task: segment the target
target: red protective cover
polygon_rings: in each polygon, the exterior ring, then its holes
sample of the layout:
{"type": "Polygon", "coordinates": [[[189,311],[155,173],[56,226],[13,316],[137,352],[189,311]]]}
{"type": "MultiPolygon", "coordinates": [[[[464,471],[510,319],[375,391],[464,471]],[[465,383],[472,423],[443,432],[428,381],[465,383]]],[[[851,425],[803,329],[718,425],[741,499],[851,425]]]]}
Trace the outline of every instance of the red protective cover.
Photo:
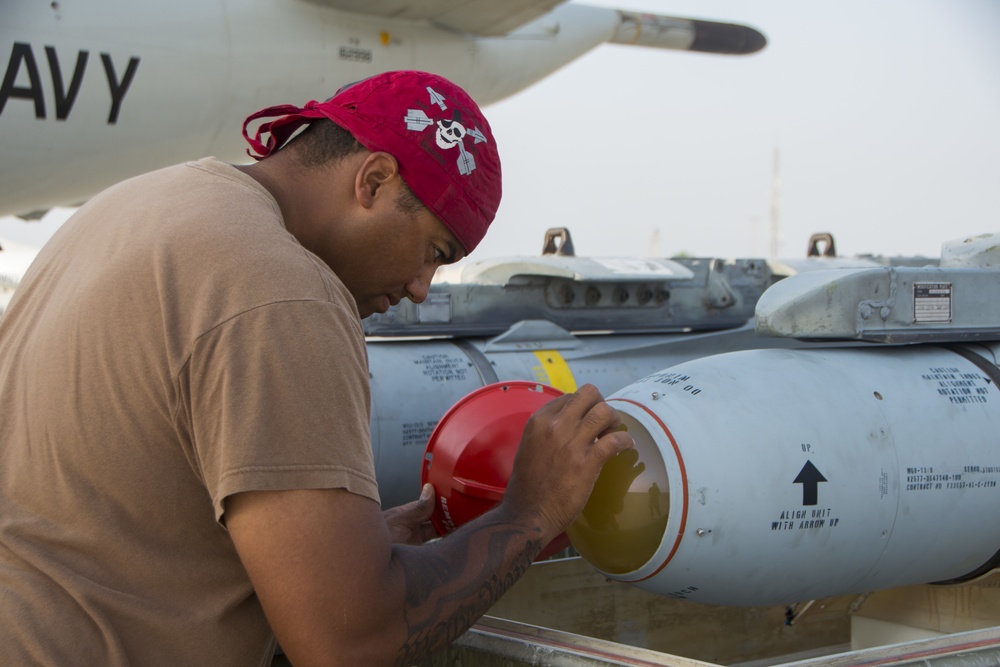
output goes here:
{"type": "MultiPolygon", "coordinates": [[[[436,492],[437,501],[431,520],[438,533],[443,536],[491,509],[499,503],[506,489],[525,425],[532,414],[546,403],[563,394],[561,390],[534,382],[512,381],[491,384],[474,391],[462,398],[446,412],[432,433],[425,452],[422,473],[422,483],[432,482],[436,492]]],[[[564,533],[553,540],[538,557],[544,558],[564,549],[570,544],[564,533]]]]}

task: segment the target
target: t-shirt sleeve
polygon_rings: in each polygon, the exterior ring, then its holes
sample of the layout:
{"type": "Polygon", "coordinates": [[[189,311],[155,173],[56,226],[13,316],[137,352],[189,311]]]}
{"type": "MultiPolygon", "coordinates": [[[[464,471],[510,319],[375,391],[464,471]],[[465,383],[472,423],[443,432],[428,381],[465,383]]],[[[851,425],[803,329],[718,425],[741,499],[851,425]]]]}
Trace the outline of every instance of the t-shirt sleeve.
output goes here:
{"type": "Polygon", "coordinates": [[[357,315],[341,305],[315,299],[266,304],[235,316],[202,335],[195,344],[181,385],[186,384],[192,455],[212,499],[216,520],[222,520],[225,497],[244,491],[339,488],[379,501],[371,445],[369,420],[370,394],[364,338],[357,315]]]}

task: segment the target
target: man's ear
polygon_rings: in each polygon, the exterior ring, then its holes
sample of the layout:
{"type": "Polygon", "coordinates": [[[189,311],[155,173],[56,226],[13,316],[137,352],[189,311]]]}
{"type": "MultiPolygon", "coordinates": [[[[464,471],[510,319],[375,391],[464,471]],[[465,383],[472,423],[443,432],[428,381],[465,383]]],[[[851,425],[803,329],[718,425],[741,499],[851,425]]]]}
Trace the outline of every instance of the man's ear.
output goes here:
{"type": "Polygon", "coordinates": [[[384,186],[393,179],[399,176],[399,165],[394,156],[384,152],[374,152],[369,154],[356,173],[355,188],[355,197],[363,207],[370,208],[374,205],[378,197],[383,195],[388,191],[384,186]]]}

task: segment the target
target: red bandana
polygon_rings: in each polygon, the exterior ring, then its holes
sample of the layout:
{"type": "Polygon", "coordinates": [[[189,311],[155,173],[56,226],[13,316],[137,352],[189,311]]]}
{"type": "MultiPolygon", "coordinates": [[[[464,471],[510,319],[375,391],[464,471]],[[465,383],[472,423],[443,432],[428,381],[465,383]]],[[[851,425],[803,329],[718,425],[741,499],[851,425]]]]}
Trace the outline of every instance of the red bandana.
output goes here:
{"type": "Polygon", "coordinates": [[[255,113],[244,121],[243,134],[252,147],[251,156],[258,160],[281,148],[300,127],[318,118],[327,118],[351,132],[359,142],[371,151],[384,151],[394,156],[400,165],[400,175],[418,199],[452,231],[468,253],[478,245],[495,216],[501,197],[501,173],[499,156],[489,125],[476,104],[462,89],[441,76],[417,71],[397,71],[377,75],[343,88],[325,102],[310,101],[303,107],[279,105],[255,113]],[[260,125],[253,139],[248,133],[248,124],[262,118],[275,118],[260,125]]]}

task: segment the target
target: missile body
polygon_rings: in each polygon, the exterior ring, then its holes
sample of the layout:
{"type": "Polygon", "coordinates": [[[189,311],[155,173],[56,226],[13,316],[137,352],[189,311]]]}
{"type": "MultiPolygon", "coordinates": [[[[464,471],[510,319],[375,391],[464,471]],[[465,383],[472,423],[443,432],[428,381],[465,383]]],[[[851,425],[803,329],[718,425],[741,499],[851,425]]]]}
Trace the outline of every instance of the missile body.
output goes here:
{"type": "Polygon", "coordinates": [[[926,346],[793,350],[748,350],[702,358],[655,372],[608,397],[637,441],[636,451],[606,467],[584,512],[568,533],[574,547],[606,576],[667,596],[711,604],[744,605],[778,604],[918,583],[965,581],[993,568],[1000,546],[1000,376],[996,364],[997,344],[973,348],[926,346]]]}

